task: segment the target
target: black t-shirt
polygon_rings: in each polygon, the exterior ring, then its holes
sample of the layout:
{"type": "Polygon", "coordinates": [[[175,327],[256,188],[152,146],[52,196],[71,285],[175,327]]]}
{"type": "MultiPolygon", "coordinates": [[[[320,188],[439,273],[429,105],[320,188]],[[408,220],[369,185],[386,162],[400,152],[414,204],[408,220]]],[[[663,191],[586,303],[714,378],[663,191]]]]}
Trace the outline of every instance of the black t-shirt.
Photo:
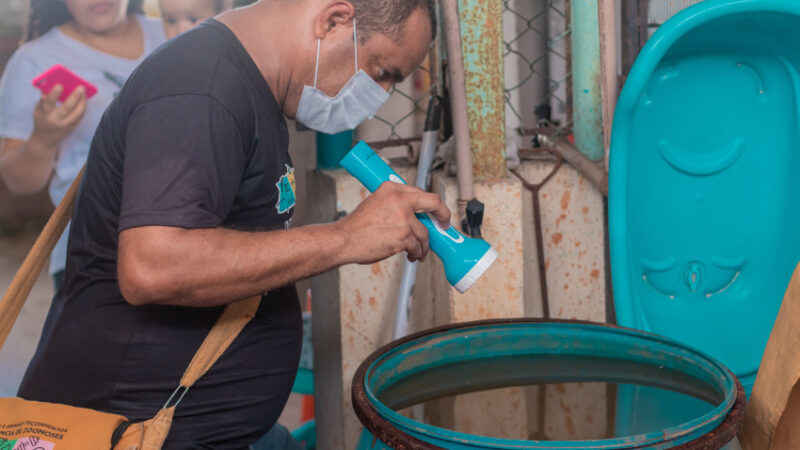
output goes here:
{"type": "MultiPolygon", "coordinates": [[[[288,133],[282,111],[253,60],[232,32],[221,23],[212,19],[162,46],[141,64],[109,107],[96,131],[72,224],[64,285],[54,298],[38,348],[19,391],[27,399],[65,403],[122,414],[134,420],[147,419],[160,409],[178,384],[183,371],[223,308],[196,308],[161,306],[132,307],[121,295],[117,279],[118,234],[125,229],[144,226],[168,226],[186,228],[224,227],[256,231],[281,229],[289,225],[295,202],[295,178],[288,152],[288,133]]],[[[284,405],[296,372],[301,342],[301,319],[295,286],[287,286],[264,295],[258,313],[214,367],[183,398],[165,448],[242,448],[253,442],[275,422],[284,405]]]]}

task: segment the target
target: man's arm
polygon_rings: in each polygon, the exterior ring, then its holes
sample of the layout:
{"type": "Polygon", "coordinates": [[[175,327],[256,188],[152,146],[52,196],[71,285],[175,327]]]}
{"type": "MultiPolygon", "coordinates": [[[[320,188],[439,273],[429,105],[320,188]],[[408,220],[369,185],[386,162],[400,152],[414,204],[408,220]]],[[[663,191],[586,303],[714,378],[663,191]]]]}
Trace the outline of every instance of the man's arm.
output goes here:
{"type": "Polygon", "coordinates": [[[268,232],[245,232],[218,228],[208,229],[190,229],[148,226],[123,230],[119,237],[118,278],[123,297],[133,305],[157,304],[202,307],[223,305],[300,280],[348,263],[372,263],[406,250],[411,260],[423,259],[429,250],[427,229],[414,217],[416,212],[430,212],[443,224],[449,224],[450,212],[437,196],[412,187],[393,183],[385,183],[350,215],[335,223],[268,232]]]}

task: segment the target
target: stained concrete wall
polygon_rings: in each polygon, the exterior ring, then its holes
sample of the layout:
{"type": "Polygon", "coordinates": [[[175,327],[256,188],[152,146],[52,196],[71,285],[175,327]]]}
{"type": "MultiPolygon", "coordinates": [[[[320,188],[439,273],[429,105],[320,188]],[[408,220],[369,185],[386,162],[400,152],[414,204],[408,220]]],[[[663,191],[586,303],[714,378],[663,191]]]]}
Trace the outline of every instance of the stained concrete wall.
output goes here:
{"type": "MultiPolygon", "coordinates": [[[[541,213],[549,310],[553,319],[572,319],[605,322],[606,312],[605,236],[604,201],[602,194],[571,167],[565,164],[556,173],[540,190],[541,213]]],[[[591,439],[603,437],[609,426],[607,419],[608,403],[607,386],[602,383],[577,383],[565,385],[550,385],[545,388],[536,387],[528,389],[529,435],[557,439],[591,439]],[[545,411],[544,421],[539,418],[538,411],[545,411]],[[541,395],[545,390],[543,406],[541,395]]],[[[524,196],[525,209],[521,217],[525,239],[525,283],[526,315],[530,317],[542,317],[542,301],[539,288],[540,280],[534,235],[533,196],[527,190],[524,196]]],[[[531,184],[538,184],[553,170],[554,162],[523,163],[516,171],[531,184]]]]}
{"type": "MultiPolygon", "coordinates": [[[[464,294],[460,294],[447,284],[441,262],[436,258],[431,259],[434,282],[433,299],[422,300],[434,304],[434,324],[439,325],[485,319],[524,317],[523,227],[521,219],[523,210],[523,187],[517,179],[510,177],[497,182],[480,182],[475,184],[475,195],[487,205],[481,233],[499,254],[498,259],[476,284],[464,294]]],[[[431,406],[428,412],[430,420],[438,425],[467,433],[506,438],[523,439],[527,437],[527,409],[524,389],[518,387],[461,395],[431,406]]],[[[449,208],[455,212],[457,205],[458,193],[455,179],[435,173],[432,184],[432,190],[440,195],[449,208]]]]}
{"type": "MultiPolygon", "coordinates": [[[[353,411],[350,397],[352,377],[361,362],[373,351],[391,340],[394,315],[395,296],[399,286],[404,255],[397,255],[384,261],[370,265],[347,265],[314,278],[311,283],[314,324],[313,342],[315,378],[315,400],[319,448],[341,449],[354,449],[361,427],[353,411]]],[[[343,215],[351,213],[368,194],[358,181],[343,171],[310,171],[308,175],[309,220],[318,223],[332,222],[343,215]]],[[[406,167],[394,167],[402,178],[412,180],[415,176],[415,171],[406,167]]]]}
{"type": "MultiPolygon", "coordinates": [[[[604,206],[602,194],[571,167],[564,164],[541,190],[540,195],[546,274],[551,318],[586,320],[600,322],[605,322],[605,298],[606,292],[604,250],[604,206]]],[[[522,215],[526,239],[526,280],[531,280],[526,286],[526,299],[530,300],[530,315],[541,315],[541,301],[539,297],[538,272],[532,205],[532,194],[526,190],[524,200],[525,210],[522,215]]],[[[553,169],[554,163],[545,162],[541,163],[524,163],[516,171],[531,184],[538,183],[553,169]]]]}
{"type": "MultiPolygon", "coordinates": [[[[355,369],[371,351],[390,341],[403,255],[371,266],[346,266],[313,279],[314,331],[318,435],[323,448],[353,448],[361,429],[350,404],[350,386],[355,369]]],[[[541,317],[542,313],[533,225],[532,197],[519,180],[510,177],[498,182],[476,184],[476,194],[486,205],[483,235],[501,255],[496,263],[472,289],[460,296],[446,283],[441,262],[434,256],[419,265],[410,318],[410,332],[453,322],[505,317],[541,317]]],[[[541,191],[541,197],[549,302],[553,318],[605,321],[604,211],[602,195],[570,167],[564,165],[541,191]]],[[[574,384],[553,386],[505,389],[465,395],[426,407],[426,419],[437,424],[470,433],[521,439],[540,436],[564,439],[589,439],[603,436],[609,425],[606,419],[609,398],[605,384],[574,384]]],[[[314,213],[311,222],[328,222],[352,211],[367,194],[357,181],[342,171],[308,173],[309,211],[314,213]]],[[[456,209],[457,190],[455,180],[436,173],[433,178],[433,188],[451,209],[456,209]]],[[[548,173],[552,163],[524,163],[517,171],[531,183],[536,183],[548,173]]],[[[395,169],[406,179],[413,179],[414,169],[396,165],[395,169]]]]}

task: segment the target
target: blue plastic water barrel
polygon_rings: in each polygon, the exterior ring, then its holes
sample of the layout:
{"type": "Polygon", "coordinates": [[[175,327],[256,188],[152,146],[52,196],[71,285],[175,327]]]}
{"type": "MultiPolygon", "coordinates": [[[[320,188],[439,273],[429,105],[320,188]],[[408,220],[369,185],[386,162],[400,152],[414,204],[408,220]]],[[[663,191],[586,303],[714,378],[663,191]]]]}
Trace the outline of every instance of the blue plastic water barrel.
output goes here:
{"type": "Polygon", "coordinates": [[[745,394],[736,377],[719,362],[683,344],[651,334],[613,326],[573,321],[539,321],[531,319],[511,319],[457,324],[431,329],[394,342],[378,350],[363,362],[354,376],[352,393],[354,409],[365,428],[356,449],[363,450],[398,448],[493,449],[720,449],[734,438],[743,417],[745,394]],[[402,408],[450,395],[486,389],[539,383],[592,381],[644,384],[687,394],[708,401],[709,407],[705,414],[651,433],[606,439],[577,441],[524,441],[472,435],[442,428],[410,419],[396,412],[402,408]]]}

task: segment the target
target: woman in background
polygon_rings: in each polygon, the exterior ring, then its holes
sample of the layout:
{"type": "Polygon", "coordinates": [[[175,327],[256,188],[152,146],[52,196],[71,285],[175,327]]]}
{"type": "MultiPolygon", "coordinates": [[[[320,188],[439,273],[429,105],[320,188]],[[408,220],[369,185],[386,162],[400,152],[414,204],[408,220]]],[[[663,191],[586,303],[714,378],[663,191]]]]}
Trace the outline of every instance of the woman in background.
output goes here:
{"type": "MultiPolygon", "coordinates": [[[[86,160],[93,135],[103,113],[138,63],[166,39],[160,21],[142,16],[142,0],[32,0],[25,41],[10,59],[0,80],[0,174],[11,192],[26,194],[37,192],[49,184],[49,193],[54,205],[59,203],[86,160]],[[84,89],[78,88],[63,103],[57,102],[62,89],[58,86],[45,96],[31,84],[32,79],[55,64],[61,64],[98,88],[97,94],[87,101],[84,89]]],[[[51,254],[50,271],[58,290],[65,265],[68,228],[51,254]]]]}

